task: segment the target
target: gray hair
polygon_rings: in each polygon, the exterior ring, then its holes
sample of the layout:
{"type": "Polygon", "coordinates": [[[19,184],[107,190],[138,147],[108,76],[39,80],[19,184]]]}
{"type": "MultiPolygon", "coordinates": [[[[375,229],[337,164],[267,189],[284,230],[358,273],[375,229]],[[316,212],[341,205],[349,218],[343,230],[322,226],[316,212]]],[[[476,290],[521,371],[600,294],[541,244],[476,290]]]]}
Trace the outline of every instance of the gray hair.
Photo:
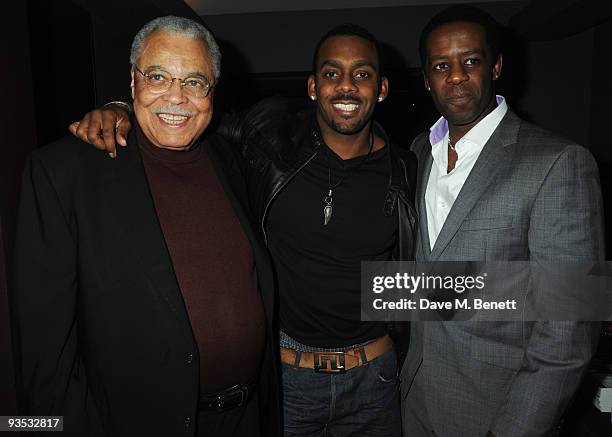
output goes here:
{"type": "Polygon", "coordinates": [[[215,84],[218,80],[221,73],[221,55],[219,47],[211,32],[203,25],[190,19],[176,16],[165,16],[154,19],[143,26],[136,35],[132,43],[130,57],[130,62],[133,67],[139,57],[146,39],[155,31],[167,32],[202,40],[207,46],[210,51],[215,84]]]}

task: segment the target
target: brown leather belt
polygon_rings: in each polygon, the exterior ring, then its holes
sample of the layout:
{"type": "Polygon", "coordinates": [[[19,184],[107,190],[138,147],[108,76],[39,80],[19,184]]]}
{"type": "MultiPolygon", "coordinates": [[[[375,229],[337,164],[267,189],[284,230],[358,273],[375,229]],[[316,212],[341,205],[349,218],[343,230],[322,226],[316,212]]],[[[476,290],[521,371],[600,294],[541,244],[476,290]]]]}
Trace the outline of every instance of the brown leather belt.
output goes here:
{"type": "Polygon", "coordinates": [[[300,352],[289,348],[281,347],[280,352],[281,362],[290,365],[302,368],[312,369],[319,373],[344,373],[348,370],[362,365],[376,358],[393,349],[393,342],[387,334],[381,337],[358,347],[341,352],[300,352]],[[366,362],[361,358],[360,348],[365,352],[366,362]]]}

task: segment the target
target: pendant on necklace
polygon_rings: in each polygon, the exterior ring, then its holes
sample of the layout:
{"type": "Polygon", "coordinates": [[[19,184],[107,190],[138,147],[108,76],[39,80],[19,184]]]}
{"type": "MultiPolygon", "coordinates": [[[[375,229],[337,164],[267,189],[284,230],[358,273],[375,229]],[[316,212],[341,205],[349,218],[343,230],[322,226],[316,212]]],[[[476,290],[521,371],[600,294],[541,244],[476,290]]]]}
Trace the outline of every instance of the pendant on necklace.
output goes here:
{"type": "Polygon", "coordinates": [[[324,218],[324,226],[325,226],[330,222],[332,215],[332,190],[330,189],[328,194],[325,198],[324,201],[326,205],[324,208],[323,212],[324,218]]]}

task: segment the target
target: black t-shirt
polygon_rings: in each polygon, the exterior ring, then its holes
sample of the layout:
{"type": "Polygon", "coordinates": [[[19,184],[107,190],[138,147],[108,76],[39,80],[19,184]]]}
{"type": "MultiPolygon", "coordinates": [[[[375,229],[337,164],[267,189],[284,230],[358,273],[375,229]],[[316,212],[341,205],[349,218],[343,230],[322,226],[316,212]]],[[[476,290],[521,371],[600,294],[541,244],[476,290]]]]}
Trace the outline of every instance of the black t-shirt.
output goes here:
{"type": "Polygon", "coordinates": [[[360,166],[361,157],[344,161],[325,145],[321,150],[309,164],[293,178],[272,203],[267,224],[269,247],[275,264],[280,298],[280,319],[281,329],[296,340],[309,346],[328,348],[344,347],[376,338],[386,334],[383,322],[361,322],[360,317],[360,261],[390,261],[396,241],[398,221],[396,213],[389,216],[384,215],[384,203],[389,181],[388,146],[375,152],[360,166]],[[328,225],[324,226],[324,199],[329,189],[329,167],[332,171],[332,186],[346,174],[346,178],[333,191],[333,213],[328,225]]]}

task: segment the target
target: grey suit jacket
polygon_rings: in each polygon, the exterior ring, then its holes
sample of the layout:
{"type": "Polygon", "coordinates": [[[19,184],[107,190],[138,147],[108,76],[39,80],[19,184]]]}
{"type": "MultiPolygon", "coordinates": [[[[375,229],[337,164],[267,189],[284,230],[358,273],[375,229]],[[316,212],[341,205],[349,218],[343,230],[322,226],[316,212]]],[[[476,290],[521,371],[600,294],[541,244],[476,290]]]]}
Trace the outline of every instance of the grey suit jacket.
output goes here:
{"type": "MultiPolygon", "coordinates": [[[[597,167],[590,153],[584,148],[524,121],[509,110],[486,144],[458,196],[442,228],[434,247],[430,248],[424,197],[432,162],[428,131],[417,137],[411,146],[419,160],[417,199],[420,225],[416,248],[416,261],[602,260],[604,256],[603,211],[597,167]]],[[[436,436],[484,436],[489,429],[499,437],[539,436],[548,434],[555,427],[573,395],[596,348],[598,327],[591,323],[556,322],[419,322],[413,324],[410,349],[402,370],[402,400],[414,386],[420,387],[423,407],[436,436]]]]}

